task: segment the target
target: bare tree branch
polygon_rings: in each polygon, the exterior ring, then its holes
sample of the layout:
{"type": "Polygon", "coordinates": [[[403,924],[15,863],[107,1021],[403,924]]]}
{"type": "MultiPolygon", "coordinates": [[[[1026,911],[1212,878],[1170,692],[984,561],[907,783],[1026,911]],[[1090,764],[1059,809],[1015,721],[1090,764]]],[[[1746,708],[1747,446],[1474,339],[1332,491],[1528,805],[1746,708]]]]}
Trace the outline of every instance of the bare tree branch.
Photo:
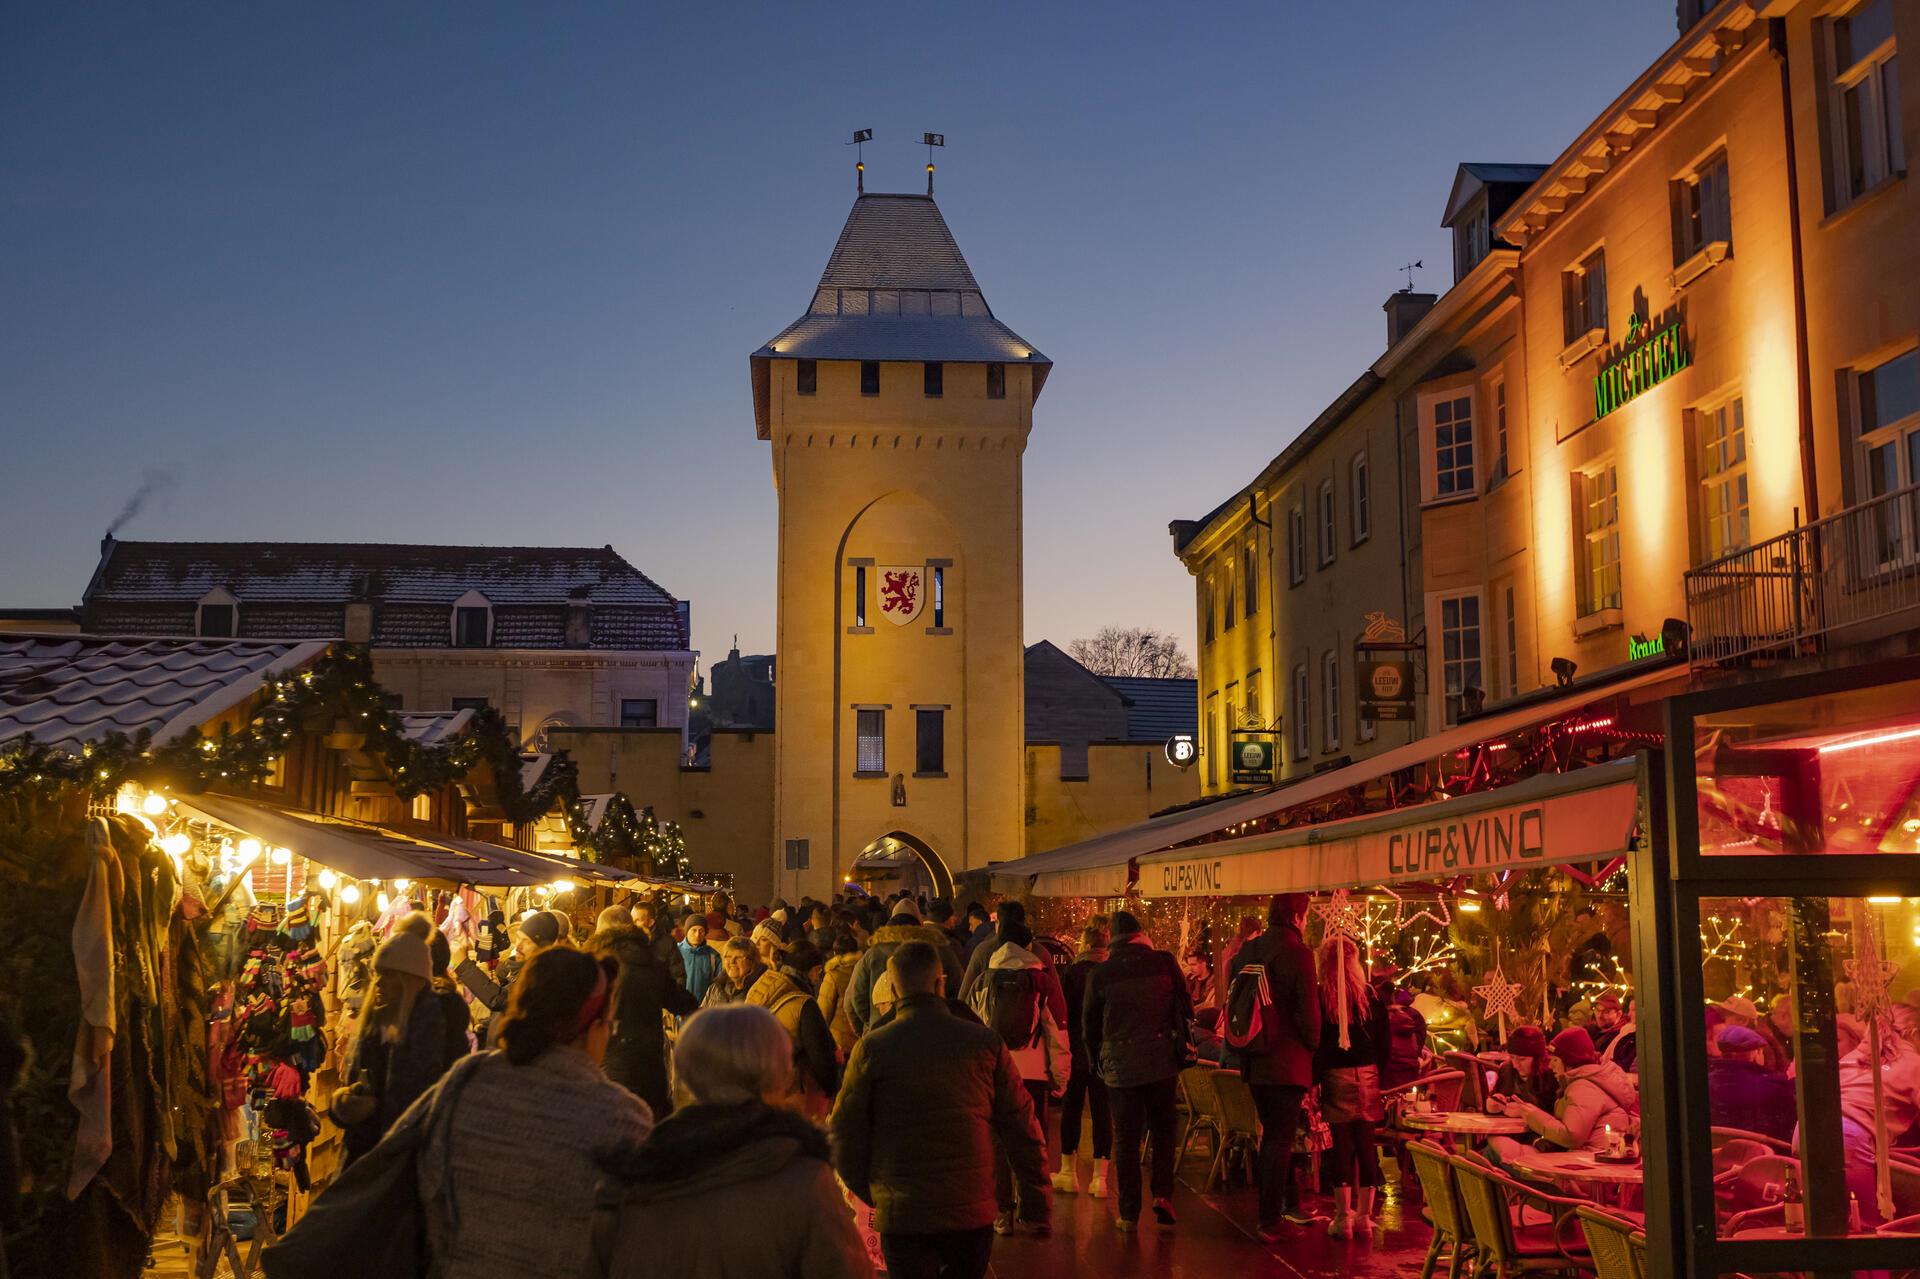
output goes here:
{"type": "Polygon", "coordinates": [[[1095,674],[1130,677],[1193,678],[1196,669],[1173,635],[1150,628],[1104,627],[1093,637],[1074,640],[1068,646],[1069,654],[1095,674]]]}

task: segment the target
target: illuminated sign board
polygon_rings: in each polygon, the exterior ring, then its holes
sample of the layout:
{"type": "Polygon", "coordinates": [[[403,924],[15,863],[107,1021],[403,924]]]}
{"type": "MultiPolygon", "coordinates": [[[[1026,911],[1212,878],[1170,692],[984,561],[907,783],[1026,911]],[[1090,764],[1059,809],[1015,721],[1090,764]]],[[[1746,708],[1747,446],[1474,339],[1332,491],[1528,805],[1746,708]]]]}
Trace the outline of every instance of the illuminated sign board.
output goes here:
{"type": "Polygon", "coordinates": [[[1182,733],[1170,737],[1165,744],[1165,756],[1169,763],[1178,768],[1185,769],[1194,763],[1198,754],[1198,748],[1193,735],[1182,733]]]}
{"type": "Polygon", "coordinates": [[[1360,694],[1360,714],[1363,721],[1411,721],[1414,717],[1414,670],[1411,655],[1387,657],[1367,655],[1359,657],[1356,663],[1360,694]]]}
{"type": "Polygon", "coordinates": [[[1649,639],[1641,635],[1636,635],[1629,638],[1629,662],[1666,654],[1665,637],[1663,632],[1649,639]]]}
{"type": "Polygon", "coordinates": [[[1643,330],[1639,315],[1629,317],[1628,333],[1622,352],[1610,362],[1601,366],[1594,378],[1595,420],[1601,418],[1690,365],[1691,357],[1680,320],[1676,319],[1664,328],[1643,330]]]}
{"type": "Polygon", "coordinates": [[[1236,737],[1231,741],[1229,755],[1230,780],[1233,785],[1268,785],[1274,781],[1275,763],[1275,744],[1270,738],[1248,737],[1236,737]]]}

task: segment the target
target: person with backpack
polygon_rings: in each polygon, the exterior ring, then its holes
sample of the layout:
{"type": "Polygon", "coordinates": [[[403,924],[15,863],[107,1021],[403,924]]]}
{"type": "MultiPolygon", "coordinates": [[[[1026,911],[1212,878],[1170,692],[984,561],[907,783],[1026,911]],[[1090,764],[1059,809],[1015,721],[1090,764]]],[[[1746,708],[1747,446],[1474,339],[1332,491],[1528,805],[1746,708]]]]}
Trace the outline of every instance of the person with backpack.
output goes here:
{"type": "Polygon", "coordinates": [[[908,941],[925,941],[933,946],[942,963],[945,995],[953,995],[960,982],[962,970],[958,957],[940,929],[922,923],[917,908],[910,897],[901,897],[883,924],[874,930],[871,943],[855,966],[846,995],[850,1019],[856,1032],[863,1032],[879,1017],[874,1008],[873,992],[875,984],[884,976],[891,954],[908,941]]]}
{"type": "Polygon", "coordinates": [[[1262,1129],[1256,1166],[1259,1238],[1270,1243],[1297,1236],[1298,1228],[1313,1219],[1301,1209],[1292,1173],[1293,1149],[1304,1098],[1314,1081],[1314,1054],[1320,1041],[1321,1011],[1316,987],[1314,959],[1302,936],[1302,924],[1310,899],[1307,893],[1289,893],[1272,896],[1267,914],[1268,929],[1242,946],[1232,960],[1226,1019],[1226,1041],[1246,1059],[1243,1074],[1252,1093],[1262,1129]]]}
{"type": "Polygon", "coordinates": [[[1088,977],[1082,1021],[1088,1051],[1109,1091],[1114,1117],[1114,1153],[1118,1179],[1117,1228],[1131,1231],[1142,1208],[1141,1143],[1144,1128],[1152,1134],[1152,1210],[1160,1227],[1172,1229],[1177,1220],[1172,1200],[1178,1137],[1176,1099],[1179,1071],[1190,1062],[1191,1008],[1180,964],[1170,953],[1153,947],[1136,917],[1124,910],[1112,914],[1113,952],[1088,977]]]}
{"type": "MultiPolygon", "coordinates": [[[[996,1031],[1006,1044],[1030,1098],[1044,1147],[1049,1100],[1064,1094],[1070,1073],[1071,1053],[1064,1027],[1053,1016],[1042,988],[1046,965],[1032,949],[1032,932],[1023,924],[1006,931],[1007,940],[993,952],[986,977],[976,988],[971,1005],[986,1025],[996,1031]]],[[[996,1149],[995,1187],[998,1212],[994,1225],[997,1234],[1013,1234],[1017,1217],[1035,1223],[1035,1232],[1044,1234],[1045,1210],[1037,1212],[1016,1201],[1013,1170],[1005,1149],[996,1149]]]]}
{"type": "Polygon", "coordinates": [[[1067,1088],[1061,1104],[1060,1135],[1060,1167],[1051,1180],[1057,1192],[1073,1194],[1079,1185],[1076,1170],[1083,1113],[1091,1112],[1093,1169],[1088,1189],[1093,1198],[1106,1198],[1112,1129],[1108,1093],[1088,1053],[1083,1025],[1086,985],[1092,970],[1107,959],[1109,934],[1103,916],[1100,922],[1091,922],[1082,930],[1080,953],[1062,970],[1061,979],[1068,1010],[1068,1029],[1072,1062],[1067,1088]]]}
{"type": "Polygon", "coordinates": [[[796,1058],[794,1087],[809,1112],[823,1109],[838,1089],[838,1062],[833,1039],[819,1007],[810,995],[785,974],[762,963],[756,947],[746,939],[733,938],[722,949],[723,976],[711,985],[702,1007],[745,1003],[766,1008],[779,1021],[794,1043],[796,1058]]]}

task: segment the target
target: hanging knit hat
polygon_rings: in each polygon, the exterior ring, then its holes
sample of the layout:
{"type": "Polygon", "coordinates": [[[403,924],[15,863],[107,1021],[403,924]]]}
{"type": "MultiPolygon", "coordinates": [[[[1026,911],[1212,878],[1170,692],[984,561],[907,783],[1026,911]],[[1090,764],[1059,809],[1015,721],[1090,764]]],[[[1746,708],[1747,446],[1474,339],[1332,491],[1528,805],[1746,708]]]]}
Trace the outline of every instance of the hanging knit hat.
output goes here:
{"type": "Polygon", "coordinates": [[[305,942],[313,933],[312,918],[305,897],[288,909],[282,930],[296,942],[305,942]]]}

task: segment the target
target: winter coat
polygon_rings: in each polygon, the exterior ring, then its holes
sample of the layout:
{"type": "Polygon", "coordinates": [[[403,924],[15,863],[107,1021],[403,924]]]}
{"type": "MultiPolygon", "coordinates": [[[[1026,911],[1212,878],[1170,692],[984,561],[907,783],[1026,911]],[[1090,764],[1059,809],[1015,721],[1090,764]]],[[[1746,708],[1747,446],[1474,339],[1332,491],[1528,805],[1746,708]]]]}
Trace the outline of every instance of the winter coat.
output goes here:
{"type": "Polygon", "coordinates": [[[1551,1109],[1558,1097],[1558,1083],[1543,1058],[1531,1076],[1522,1077],[1511,1059],[1498,1066],[1493,1092],[1522,1100],[1545,1109],[1551,1109]]]}
{"type": "Polygon", "coordinates": [[[996,939],[997,933],[996,926],[990,921],[977,925],[969,935],[962,949],[966,959],[970,963],[973,955],[981,946],[991,943],[996,939]]]}
{"type": "Polygon", "coordinates": [[[856,953],[833,955],[827,961],[816,999],[842,1057],[849,1054],[858,1035],[850,1020],[850,1002],[847,995],[853,972],[861,957],[856,953]]]}
{"type": "Polygon", "coordinates": [[[1184,1064],[1192,1017],[1189,995],[1179,964],[1170,953],[1152,948],[1141,933],[1113,945],[1108,960],[1094,968],[1088,980],[1083,1017],[1083,1032],[1090,1060],[1094,1061],[1100,1079],[1110,1088],[1141,1086],[1174,1077],[1184,1064]]]}
{"type": "Polygon", "coordinates": [[[1389,1011],[1378,998],[1369,998],[1366,1016],[1348,1023],[1348,1048],[1339,1047],[1339,1028],[1332,1010],[1323,1005],[1323,1017],[1319,1042],[1315,1051],[1316,1074],[1343,1067],[1373,1066],[1384,1070],[1390,1045],[1388,1019],[1389,1011]]]}
{"type": "Polygon", "coordinates": [[[934,926],[906,920],[893,920],[876,930],[868,949],[861,955],[852,975],[847,995],[850,1001],[849,1016],[856,1032],[863,1030],[873,1018],[872,989],[894,951],[907,941],[925,941],[934,946],[941,959],[946,976],[946,993],[951,996],[957,992],[963,971],[959,960],[941,930],[934,926]]]}
{"type": "MultiPolygon", "coordinates": [[[[701,1005],[710,1006],[744,1003],[765,1007],[779,1021],[795,1044],[795,1065],[819,1092],[830,1098],[837,1088],[838,1062],[832,1037],[818,1007],[808,993],[786,974],[763,966],[756,968],[741,987],[722,979],[713,983],[701,1005]]],[[[796,1075],[796,1088],[804,1082],[796,1075]]]]}
{"type": "Polygon", "coordinates": [[[687,984],[684,963],[672,925],[660,919],[656,924],[654,932],[650,934],[644,930],[636,928],[646,939],[657,961],[671,976],[674,982],[684,989],[687,984]]]}
{"type": "MultiPolygon", "coordinates": [[[[999,946],[991,958],[989,970],[1025,970],[1041,975],[1038,1003],[1039,1025],[1036,1040],[1031,1046],[1009,1049],[1023,1081],[1049,1081],[1051,1093],[1056,1096],[1063,1094],[1070,1076],[1072,1057],[1067,1035],[1061,1020],[1055,1017],[1045,992],[1044,977],[1051,973],[1042,959],[1033,952],[1012,942],[999,946]]],[[[985,1020],[989,1012],[984,1008],[987,986],[983,981],[976,1009],[985,1020]]]]}
{"type": "Polygon", "coordinates": [[[612,996],[613,1023],[603,1063],[606,1076],[645,1101],[654,1117],[664,1116],[672,1106],[666,1066],[666,1045],[662,1013],[686,1015],[700,1006],[685,987],[672,979],[643,930],[634,926],[618,926],[595,933],[585,945],[590,954],[615,956],[619,963],[619,973],[612,996]]]}
{"type": "Polygon", "coordinates": [[[434,983],[415,997],[403,1032],[391,1042],[377,1036],[357,1036],[349,1050],[343,1082],[367,1086],[378,1102],[373,1115],[343,1131],[346,1158],[349,1163],[368,1153],[422,1094],[428,1091],[469,1049],[465,1004],[448,984],[434,983]]]}
{"type": "Polygon", "coordinates": [[[641,1146],[609,1161],[597,1197],[593,1235],[594,1260],[587,1273],[600,1279],[651,1279],[656,1275],[726,1279],[731,1276],[804,1279],[862,1279],[873,1274],[848,1204],[833,1173],[827,1139],[818,1128],[789,1111],[759,1104],[687,1106],[662,1122],[641,1146]]]}
{"type": "MultiPolygon", "coordinates": [[[[984,980],[993,957],[1006,942],[997,934],[984,945],[976,949],[968,960],[958,993],[959,998],[970,1005],[974,1004],[980,985],[984,980]]],[[[1051,958],[1044,949],[1035,947],[1031,952],[1043,967],[1042,991],[1056,1020],[1064,1025],[1070,1017],[1065,996],[1051,958]]]]}
{"type": "Polygon", "coordinates": [[[704,999],[708,989],[720,972],[720,955],[718,950],[705,942],[696,948],[684,940],[676,944],[685,976],[684,986],[693,996],[696,1002],[704,999]]]}
{"type": "Polygon", "coordinates": [[[1625,1134],[1639,1109],[1639,1096],[1632,1079],[1614,1063],[1605,1061],[1575,1068],[1566,1074],[1560,1095],[1551,1113],[1536,1106],[1525,1106],[1523,1116],[1531,1132],[1567,1150],[1604,1150],[1607,1144],[1606,1129],[1625,1134]]]}
{"type": "Polygon", "coordinates": [[[1272,1052],[1247,1052],[1244,1074],[1249,1084],[1309,1087],[1314,1083],[1314,1059],[1320,1040],[1322,1018],[1313,955],[1295,927],[1281,923],[1245,943],[1234,956],[1228,982],[1250,963],[1264,966],[1271,1000],[1278,1017],[1278,1038],[1272,1052]]]}
{"type": "Polygon", "coordinates": [[[1785,1073],[1757,1062],[1736,1058],[1717,1057],[1708,1060],[1708,1096],[1712,1124],[1717,1127],[1731,1127],[1790,1141],[1797,1121],[1795,1088],[1785,1073]]]}
{"type": "MultiPolygon", "coordinates": [[[[445,1209],[427,1213],[429,1242],[437,1270],[452,1279],[522,1279],[530,1275],[576,1276],[585,1272],[590,1256],[594,1192],[601,1175],[597,1161],[642,1143],[653,1125],[644,1102],[610,1080],[584,1052],[560,1045],[517,1067],[502,1053],[488,1053],[461,1070],[471,1072],[458,1090],[451,1112],[437,1119],[417,1159],[421,1201],[445,1209]]],[[[438,1090],[438,1084],[401,1119],[401,1125],[422,1121],[438,1090]]]]}
{"type": "Polygon", "coordinates": [[[917,993],[900,1001],[893,1018],[857,1041],[830,1123],[836,1168],[851,1192],[876,1209],[875,1227],[882,1233],[918,1234],[982,1229],[997,1216],[994,1167],[996,1137],[1011,1159],[1022,1205],[1046,1206],[1050,1189],[1044,1165],[1045,1144],[1020,1075],[998,1033],[955,1017],[941,996],[917,993]]]}
{"type": "Polygon", "coordinates": [[[1088,978],[1093,969],[1110,956],[1105,947],[1081,952],[1061,973],[1061,982],[1067,1009],[1067,1026],[1072,1053],[1074,1074],[1089,1075],[1093,1074],[1094,1064],[1086,1051],[1083,1023],[1085,994],[1088,978]]]}

